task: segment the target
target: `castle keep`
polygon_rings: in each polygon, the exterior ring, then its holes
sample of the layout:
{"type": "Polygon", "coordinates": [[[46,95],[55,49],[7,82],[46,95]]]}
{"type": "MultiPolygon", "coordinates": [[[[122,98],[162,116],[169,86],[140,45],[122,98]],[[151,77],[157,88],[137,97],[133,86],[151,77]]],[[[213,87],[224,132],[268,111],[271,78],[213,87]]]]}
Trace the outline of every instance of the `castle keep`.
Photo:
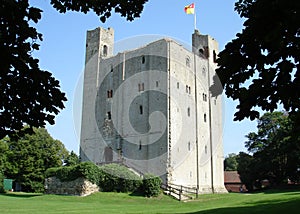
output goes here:
{"type": "Polygon", "coordinates": [[[114,55],[114,30],[110,28],[106,29],[99,28],[87,32],[86,47],[86,62],[85,66],[80,151],[81,161],[91,161],[97,164],[119,162],[142,174],[151,173],[160,176],[165,184],[173,184],[194,187],[198,188],[200,193],[217,192],[224,192],[222,132],[222,102],[221,97],[211,97],[209,87],[213,82],[216,65],[215,61],[218,53],[218,43],[208,35],[202,35],[196,30],[192,36],[192,50],[189,50],[174,40],[166,38],[155,41],[133,50],[127,50],[114,55]]]}

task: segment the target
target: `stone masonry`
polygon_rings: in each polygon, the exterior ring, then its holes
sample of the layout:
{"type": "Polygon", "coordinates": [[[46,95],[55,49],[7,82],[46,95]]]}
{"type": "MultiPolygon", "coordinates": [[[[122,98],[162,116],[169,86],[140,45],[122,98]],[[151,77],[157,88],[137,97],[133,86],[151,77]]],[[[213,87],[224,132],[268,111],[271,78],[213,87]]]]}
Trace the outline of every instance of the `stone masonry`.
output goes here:
{"type": "Polygon", "coordinates": [[[72,181],[69,181],[63,182],[59,179],[55,177],[50,177],[45,179],[45,193],[48,194],[56,194],[69,195],[86,196],[99,191],[99,187],[98,186],[83,178],[78,178],[72,181]]]}

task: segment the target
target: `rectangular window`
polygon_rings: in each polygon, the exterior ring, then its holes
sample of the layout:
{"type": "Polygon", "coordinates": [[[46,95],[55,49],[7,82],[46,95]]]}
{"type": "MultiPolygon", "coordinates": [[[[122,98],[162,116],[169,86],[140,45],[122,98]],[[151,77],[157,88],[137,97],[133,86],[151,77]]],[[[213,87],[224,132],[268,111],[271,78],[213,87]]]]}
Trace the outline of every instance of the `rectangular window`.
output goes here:
{"type": "Polygon", "coordinates": [[[139,107],[140,114],[143,114],[143,106],[141,104],[139,107]]]}
{"type": "Polygon", "coordinates": [[[111,112],[109,112],[111,111],[107,112],[107,119],[110,120],[111,120],[111,112]]]}
{"type": "Polygon", "coordinates": [[[112,98],[113,96],[113,90],[108,90],[107,93],[107,98],[112,98]]]}
{"type": "Polygon", "coordinates": [[[141,92],[139,91],[144,91],[144,83],[139,83],[138,86],[138,91],[141,92]]]}

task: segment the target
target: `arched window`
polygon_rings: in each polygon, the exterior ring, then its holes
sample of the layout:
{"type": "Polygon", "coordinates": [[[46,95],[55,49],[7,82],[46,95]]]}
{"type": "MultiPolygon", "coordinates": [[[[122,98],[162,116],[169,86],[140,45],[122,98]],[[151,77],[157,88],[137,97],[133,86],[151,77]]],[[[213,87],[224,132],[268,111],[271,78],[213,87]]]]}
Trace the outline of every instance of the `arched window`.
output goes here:
{"type": "Polygon", "coordinates": [[[199,49],[199,53],[200,55],[204,55],[204,50],[203,49],[199,49]]]}
{"type": "Polygon", "coordinates": [[[108,52],[108,48],[107,45],[104,45],[103,48],[103,56],[106,57],[108,52]]]}

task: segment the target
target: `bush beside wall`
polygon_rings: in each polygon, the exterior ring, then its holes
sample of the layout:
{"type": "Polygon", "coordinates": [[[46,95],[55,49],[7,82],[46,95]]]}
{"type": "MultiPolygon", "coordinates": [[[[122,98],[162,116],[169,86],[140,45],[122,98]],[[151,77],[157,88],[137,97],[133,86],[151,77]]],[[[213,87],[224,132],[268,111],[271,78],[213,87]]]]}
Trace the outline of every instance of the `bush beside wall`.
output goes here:
{"type": "Polygon", "coordinates": [[[51,168],[46,171],[46,182],[48,178],[54,177],[60,180],[61,183],[73,181],[79,178],[82,178],[87,180],[94,184],[98,185],[100,191],[111,192],[131,192],[140,191],[147,197],[157,196],[161,193],[160,187],[162,182],[160,178],[156,176],[148,174],[144,176],[144,179],[143,179],[125,166],[117,164],[110,164],[104,165],[99,167],[94,164],[90,162],[83,162],[79,164],[72,166],[67,166],[55,168],[51,168]]]}
{"type": "Polygon", "coordinates": [[[159,195],[161,191],[161,187],[162,181],[160,177],[155,176],[151,174],[147,174],[144,176],[143,183],[143,191],[145,195],[145,196],[150,197],[155,197],[159,195]]]}

